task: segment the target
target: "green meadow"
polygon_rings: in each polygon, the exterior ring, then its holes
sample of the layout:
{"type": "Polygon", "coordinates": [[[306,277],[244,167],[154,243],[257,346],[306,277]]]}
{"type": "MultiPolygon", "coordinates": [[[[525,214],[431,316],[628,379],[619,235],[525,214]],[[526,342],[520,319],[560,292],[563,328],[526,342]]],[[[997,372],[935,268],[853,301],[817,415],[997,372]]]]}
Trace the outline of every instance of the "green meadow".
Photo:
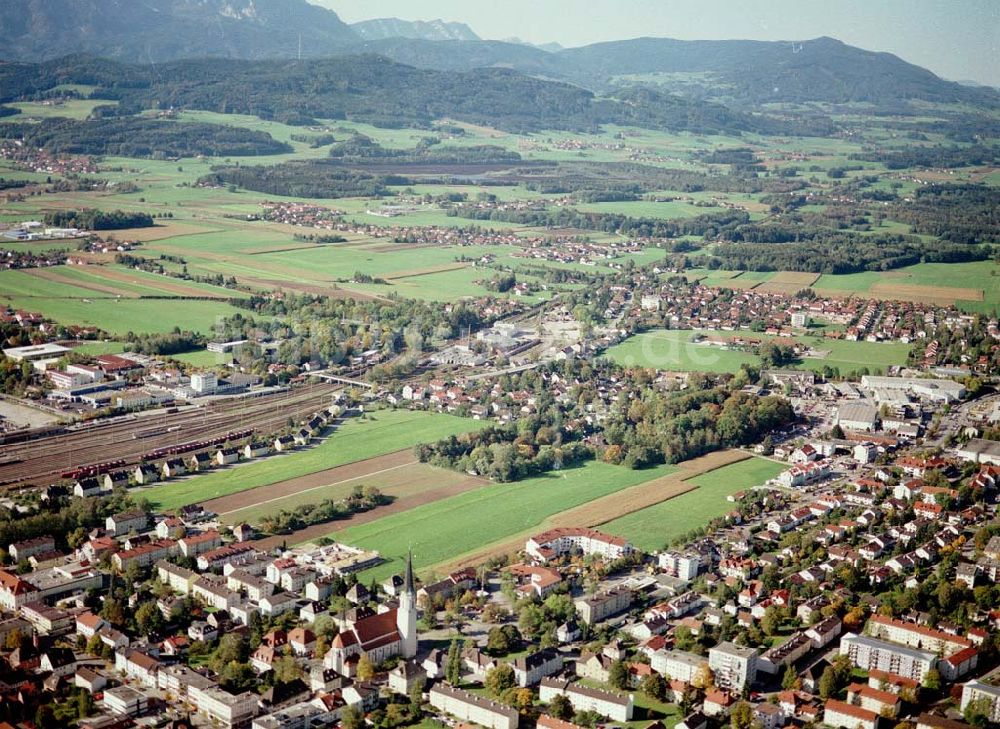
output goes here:
{"type": "Polygon", "coordinates": [[[407,551],[412,548],[415,566],[425,573],[437,565],[489,545],[542,527],[547,517],[631,486],[672,473],[676,468],[667,466],[638,471],[599,462],[589,462],[584,465],[509,484],[494,484],[363,524],[331,532],[330,537],[345,543],[379,551],[387,562],[366,572],[366,578],[380,579],[398,571],[407,551]]]}
{"type": "Polygon", "coordinates": [[[140,491],[159,510],[168,510],[192,503],[200,502],[404,449],[425,442],[435,441],[450,435],[473,431],[485,427],[486,423],[444,414],[399,410],[385,410],[348,420],[321,443],[313,447],[191,477],[185,480],[160,484],[140,491]]]}
{"type": "Polygon", "coordinates": [[[614,535],[625,537],[641,550],[652,551],[663,548],[666,543],[730,511],[734,506],[725,499],[733,493],[760,485],[779,474],[786,466],[774,461],[756,457],[725,466],[690,479],[686,483],[697,485],[697,489],[660,503],[632,513],[601,525],[600,529],[614,535]]]}
{"type": "MultiPolygon", "coordinates": [[[[606,356],[622,365],[645,367],[671,371],[692,371],[736,373],[744,365],[761,366],[761,360],[757,355],[745,351],[725,349],[717,345],[696,343],[692,340],[699,335],[729,339],[739,336],[765,340],[774,339],[766,335],[747,331],[741,332],[677,330],[656,330],[636,335],[607,350],[606,356]]],[[[905,364],[910,346],[895,342],[890,343],[856,342],[826,339],[807,335],[793,337],[798,342],[812,347],[826,356],[818,358],[804,358],[798,367],[820,370],[825,366],[838,368],[845,373],[866,367],[871,371],[883,371],[888,366],[905,364]]]]}

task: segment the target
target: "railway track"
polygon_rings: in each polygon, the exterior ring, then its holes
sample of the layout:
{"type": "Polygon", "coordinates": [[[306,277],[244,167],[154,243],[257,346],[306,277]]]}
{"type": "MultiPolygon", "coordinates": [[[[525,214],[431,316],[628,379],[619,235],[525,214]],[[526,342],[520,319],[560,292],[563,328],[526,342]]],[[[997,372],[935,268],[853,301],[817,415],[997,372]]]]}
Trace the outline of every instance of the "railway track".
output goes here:
{"type": "Polygon", "coordinates": [[[93,464],[122,460],[128,465],[138,464],[145,453],[190,442],[215,438],[230,432],[251,429],[262,435],[281,429],[290,419],[297,422],[330,403],[330,395],[340,388],[327,384],[309,384],[283,392],[251,399],[216,401],[193,410],[188,409],[153,417],[99,424],[23,442],[0,447],[0,485],[9,488],[46,485],[58,479],[61,473],[93,464]],[[132,437],[144,433],[146,437],[132,437]]]}

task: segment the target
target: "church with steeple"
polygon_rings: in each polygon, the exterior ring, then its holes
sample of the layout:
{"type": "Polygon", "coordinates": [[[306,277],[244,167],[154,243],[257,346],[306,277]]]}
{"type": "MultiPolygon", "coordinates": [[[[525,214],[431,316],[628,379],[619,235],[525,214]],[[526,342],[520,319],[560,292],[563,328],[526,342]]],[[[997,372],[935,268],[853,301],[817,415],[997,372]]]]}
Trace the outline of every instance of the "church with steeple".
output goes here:
{"type": "Polygon", "coordinates": [[[412,562],[412,553],[408,553],[403,585],[400,591],[398,606],[358,620],[350,626],[345,626],[333,639],[329,650],[324,657],[324,666],[346,676],[354,676],[359,657],[364,653],[372,663],[377,664],[392,656],[400,656],[407,660],[413,658],[417,652],[416,622],[417,618],[416,598],[412,562]]]}

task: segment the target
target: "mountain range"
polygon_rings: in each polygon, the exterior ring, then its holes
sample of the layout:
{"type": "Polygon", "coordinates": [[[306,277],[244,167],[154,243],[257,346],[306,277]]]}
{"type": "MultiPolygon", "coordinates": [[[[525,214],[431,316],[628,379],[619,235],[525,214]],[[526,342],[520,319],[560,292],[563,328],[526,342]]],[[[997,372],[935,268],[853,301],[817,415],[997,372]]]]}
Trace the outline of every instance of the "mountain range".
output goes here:
{"type": "Polygon", "coordinates": [[[453,40],[476,41],[481,39],[467,24],[456,22],[447,22],[440,19],[429,21],[408,21],[395,18],[383,18],[363,21],[351,24],[350,27],[362,40],[371,41],[397,37],[434,41],[453,40]]]}
{"type": "Polygon", "coordinates": [[[660,38],[642,38],[565,48],[480,39],[465,23],[406,21],[390,17],[347,25],[333,11],[302,0],[5,0],[0,6],[0,30],[4,38],[0,59],[33,62],[81,53],[135,63],[160,63],[181,58],[216,57],[248,59],[318,58],[372,53],[400,63],[435,71],[465,72],[481,68],[503,68],[544,79],[563,81],[600,93],[637,85],[750,107],[769,102],[864,102],[892,105],[913,99],[1000,107],[1000,94],[994,89],[952,83],[893,55],[858,49],[831,38],[791,42],[727,40],[721,41],[685,41],[660,38]]]}

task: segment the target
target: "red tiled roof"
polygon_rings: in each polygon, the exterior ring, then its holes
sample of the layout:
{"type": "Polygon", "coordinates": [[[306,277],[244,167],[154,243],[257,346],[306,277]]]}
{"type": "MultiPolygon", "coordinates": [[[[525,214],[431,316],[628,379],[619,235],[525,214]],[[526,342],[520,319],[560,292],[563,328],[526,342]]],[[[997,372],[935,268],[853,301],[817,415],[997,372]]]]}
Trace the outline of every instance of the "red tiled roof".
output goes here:
{"type": "Polygon", "coordinates": [[[550,530],[534,536],[530,539],[538,544],[546,544],[564,537],[586,537],[618,546],[624,546],[628,543],[625,539],[606,534],[599,531],[587,528],[580,528],[564,527],[550,530]]]}
{"type": "Polygon", "coordinates": [[[863,721],[870,722],[876,722],[879,716],[878,714],[850,704],[836,700],[828,699],[825,705],[825,710],[827,713],[832,712],[848,715],[863,721]]]}

